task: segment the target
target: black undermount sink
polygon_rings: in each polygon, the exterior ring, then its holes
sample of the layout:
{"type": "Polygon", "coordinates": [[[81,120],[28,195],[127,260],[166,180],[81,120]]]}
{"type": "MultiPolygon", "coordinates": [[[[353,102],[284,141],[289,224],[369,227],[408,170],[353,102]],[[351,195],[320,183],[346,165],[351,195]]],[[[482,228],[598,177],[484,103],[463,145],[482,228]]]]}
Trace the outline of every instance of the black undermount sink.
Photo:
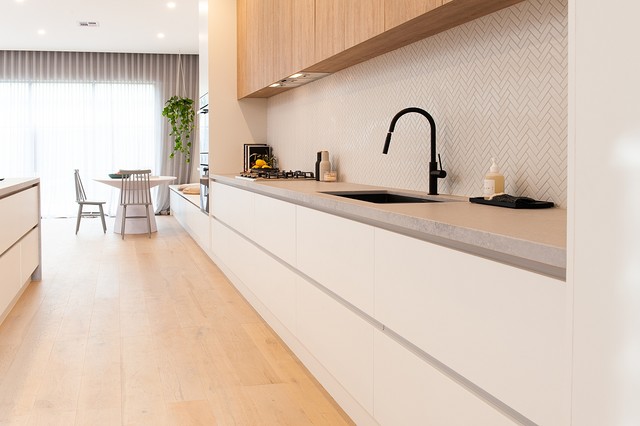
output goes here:
{"type": "Polygon", "coordinates": [[[413,203],[436,203],[444,200],[438,200],[426,198],[421,198],[385,191],[361,191],[357,192],[353,191],[336,191],[332,192],[322,192],[325,194],[364,201],[379,204],[413,203]]]}

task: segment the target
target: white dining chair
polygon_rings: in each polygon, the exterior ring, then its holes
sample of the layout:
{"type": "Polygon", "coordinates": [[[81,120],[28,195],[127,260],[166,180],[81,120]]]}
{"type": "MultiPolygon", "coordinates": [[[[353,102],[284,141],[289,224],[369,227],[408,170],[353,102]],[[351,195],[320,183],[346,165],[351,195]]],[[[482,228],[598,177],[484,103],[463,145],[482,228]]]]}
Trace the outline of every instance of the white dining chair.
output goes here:
{"type": "Polygon", "coordinates": [[[77,218],[76,229],[75,233],[77,234],[79,230],[81,219],[83,217],[96,217],[99,215],[101,219],[104,233],[106,233],[106,224],[104,214],[103,205],[107,202],[103,201],[93,201],[87,200],[86,195],[79,173],[79,169],[74,169],[74,175],[75,183],[76,201],[79,205],[77,218]],[[99,210],[98,212],[94,211],[84,211],[84,206],[97,206],[99,210]]]}
{"type": "Polygon", "coordinates": [[[148,235],[151,239],[151,227],[150,210],[152,203],[149,178],[152,170],[122,170],[119,172],[122,176],[120,199],[120,203],[122,207],[122,228],[121,226],[122,237],[124,240],[126,220],[136,218],[147,218],[148,235]],[[144,206],[145,211],[145,215],[141,215],[127,216],[127,206],[144,206]]]}

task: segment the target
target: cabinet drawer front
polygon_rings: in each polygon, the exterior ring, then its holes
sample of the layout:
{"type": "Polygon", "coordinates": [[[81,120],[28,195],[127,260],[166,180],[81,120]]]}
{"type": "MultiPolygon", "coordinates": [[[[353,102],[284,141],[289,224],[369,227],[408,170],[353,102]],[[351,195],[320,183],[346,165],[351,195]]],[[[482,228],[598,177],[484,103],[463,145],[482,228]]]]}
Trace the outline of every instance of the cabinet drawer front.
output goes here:
{"type": "Polygon", "coordinates": [[[375,345],[374,354],[375,365],[374,372],[374,412],[376,419],[381,425],[408,426],[412,425],[483,426],[504,426],[516,424],[482,400],[380,332],[376,330],[374,336],[375,345]]]}
{"type": "Polygon", "coordinates": [[[16,245],[0,256],[0,318],[7,307],[15,296],[22,283],[20,283],[20,247],[16,245]]]}
{"type": "Polygon", "coordinates": [[[297,334],[299,339],[315,357],[369,413],[373,413],[373,326],[331,298],[311,284],[298,277],[297,282],[297,334]]]}
{"type": "Polygon", "coordinates": [[[291,265],[295,265],[296,235],[296,209],[295,205],[265,196],[254,194],[254,238],[257,243],[275,255],[291,265]]]}
{"type": "Polygon", "coordinates": [[[214,182],[210,184],[210,205],[212,215],[221,221],[235,229],[246,236],[252,237],[253,225],[253,193],[214,182]]]}
{"type": "Polygon", "coordinates": [[[306,208],[297,206],[297,266],[299,270],[371,316],[373,313],[373,256],[374,228],[360,223],[306,208]]]}
{"type": "Polygon", "coordinates": [[[21,276],[20,285],[22,285],[28,281],[31,275],[38,266],[40,261],[39,256],[39,228],[34,228],[20,241],[21,263],[21,276]]]}
{"type": "Polygon", "coordinates": [[[26,233],[38,224],[39,213],[38,206],[38,189],[34,187],[17,193],[0,200],[0,231],[0,254],[3,253],[26,233]]]}
{"type": "Polygon", "coordinates": [[[565,335],[566,326],[565,309],[566,298],[564,282],[387,231],[376,229],[375,316],[379,321],[452,369],[538,424],[555,424],[562,415],[564,389],[565,335]]]}

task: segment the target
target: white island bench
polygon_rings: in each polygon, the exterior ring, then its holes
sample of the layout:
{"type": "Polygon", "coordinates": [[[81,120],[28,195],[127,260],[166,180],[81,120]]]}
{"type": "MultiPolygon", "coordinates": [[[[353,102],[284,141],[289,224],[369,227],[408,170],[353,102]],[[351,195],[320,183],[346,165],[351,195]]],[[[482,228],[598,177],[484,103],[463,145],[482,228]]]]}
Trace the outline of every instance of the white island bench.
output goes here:
{"type": "Polygon", "coordinates": [[[41,242],[40,219],[40,180],[36,178],[7,178],[0,182],[0,323],[3,321],[31,280],[41,280],[41,242]]]}

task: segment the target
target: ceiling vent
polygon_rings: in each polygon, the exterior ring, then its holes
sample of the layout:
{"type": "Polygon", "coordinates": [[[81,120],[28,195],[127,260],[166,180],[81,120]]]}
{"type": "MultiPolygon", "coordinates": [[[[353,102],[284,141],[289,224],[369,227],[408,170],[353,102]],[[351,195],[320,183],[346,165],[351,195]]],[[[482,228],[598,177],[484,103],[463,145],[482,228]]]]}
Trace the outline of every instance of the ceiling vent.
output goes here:
{"type": "Polygon", "coordinates": [[[82,27],[98,27],[99,25],[100,24],[96,21],[79,21],[79,26],[82,27]]]}

